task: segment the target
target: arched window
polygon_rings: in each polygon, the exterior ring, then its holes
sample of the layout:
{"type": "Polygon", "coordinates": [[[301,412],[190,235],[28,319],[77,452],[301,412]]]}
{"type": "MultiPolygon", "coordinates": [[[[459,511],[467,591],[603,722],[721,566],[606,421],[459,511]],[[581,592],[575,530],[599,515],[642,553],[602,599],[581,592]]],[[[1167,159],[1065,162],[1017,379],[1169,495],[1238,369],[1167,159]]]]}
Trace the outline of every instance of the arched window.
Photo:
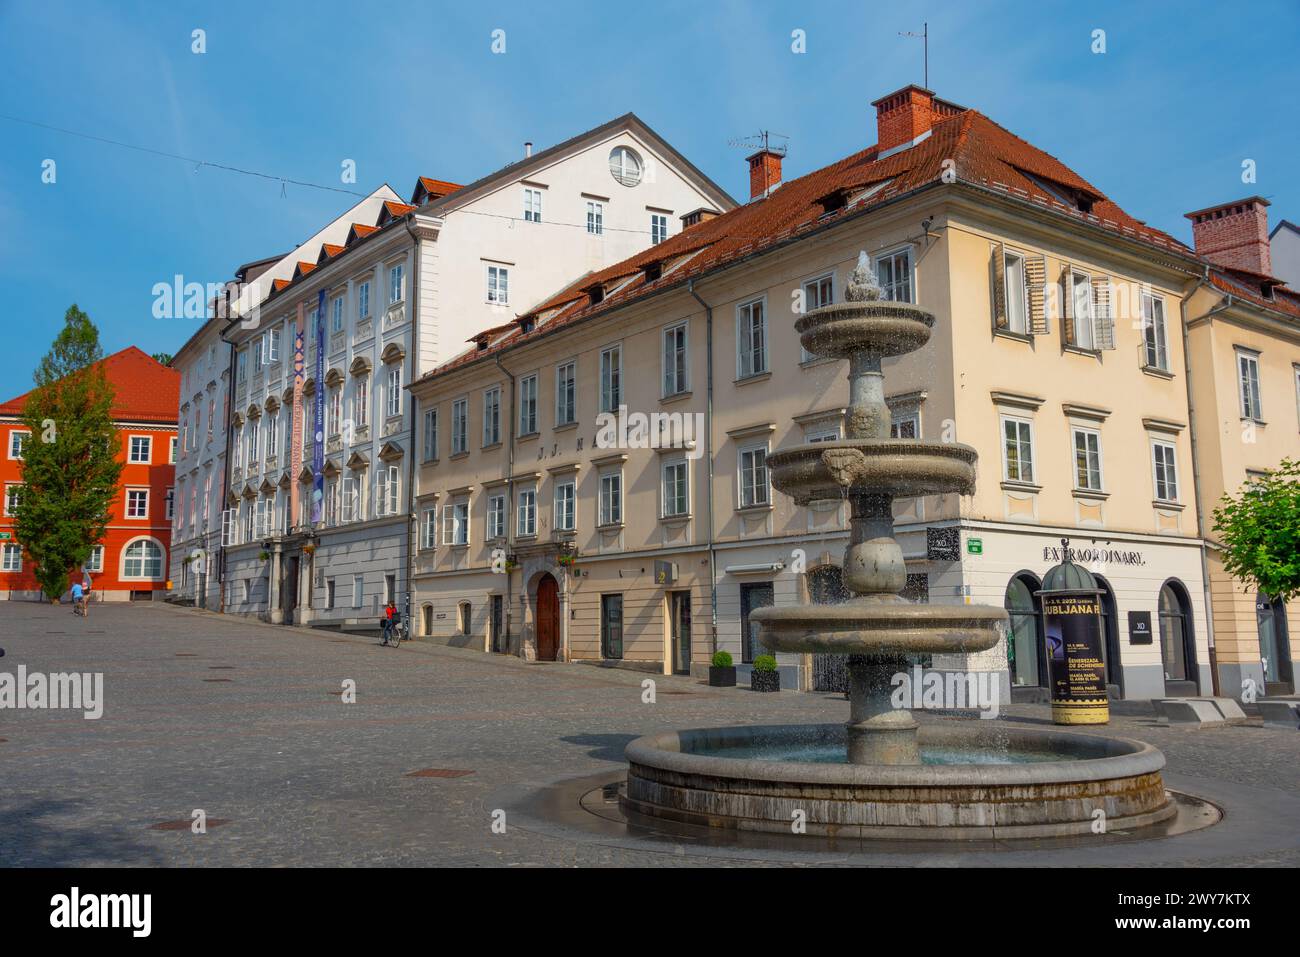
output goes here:
{"type": "Polygon", "coordinates": [[[1010,618],[1007,637],[1008,661],[1011,683],[1016,686],[1039,686],[1046,682],[1040,666],[1043,644],[1041,630],[1041,604],[1035,593],[1041,586],[1031,574],[1023,573],[1010,580],[1004,598],[1004,606],[1010,618]]]}
{"type": "Polygon", "coordinates": [[[1168,581],[1160,589],[1158,610],[1161,647],[1166,682],[1177,681],[1195,681],[1190,666],[1188,651],[1188,638],[1190,634],[1189,611],[1183,590],[1175,581],[1168,581]]]}
{"type": "Polygon", "coordinates": [[[422,632],[424,636],[428,636],[432,634],[433,615],[433,608],[431,604],[425,604],[422,608],[422,615],[423,627],[422,632]]]}
{"type": "Polygon", "coordinates": [[[458,605],[458,627],[460,634],[465,635],[470,634],[471,620],[471,603],[468,601],[461,601],[458,605]]]}
{"type": "Polygon", "coordinates": [[[123,577],[128,578],[162,578],[163,553],[161,547],[151,539],[139,539],[127,545],[124,551],[124,560],[123,577]]]}

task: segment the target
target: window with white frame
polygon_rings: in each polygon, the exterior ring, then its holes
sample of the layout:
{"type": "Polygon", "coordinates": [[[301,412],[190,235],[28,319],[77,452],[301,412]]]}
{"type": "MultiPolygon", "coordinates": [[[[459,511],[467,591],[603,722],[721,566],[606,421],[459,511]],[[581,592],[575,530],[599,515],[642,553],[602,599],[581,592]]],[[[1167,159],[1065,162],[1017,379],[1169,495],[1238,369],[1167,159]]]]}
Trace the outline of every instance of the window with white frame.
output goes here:
{"type": "Polygon", "coordinates": [[[501,392],[500,387],[494,386],[484,391],[482,442],[483,447],[496,446],[501,440],[500,430],[501,392]]]}
{"type": "Polygon", "coordinates": [[[558,426],[571,424],[576,421],[576,360],[571,360],[556,366],[556,400],[555,423],[558,426]]]}
{"type": "Polygon", "coordinates": [[[600,525],[613,525],[622,523],[622,471],[604,473],[600,476],[598,502],[598,521],[600,525]]]}
{"type": "Polygon", "coordinates": [[[542,214],[542,190],[524,187],[524,220],[531,222],[541,222],[542,214]]]}
{"type": "Polygon", "coordinates": [[[509,304],[509,271],[507,267],[494,265],[487,265],[487,302],[500,305],[509,304]]]}
{"type": "Polygon", "coordinates": [[[10,543],[3,544],[3,557],[0,563],[0,570],[7,572],[21,572],[22,568],[22,560],[21,545],[10,543]]]}
{"type": "Polygon", "coordinates": [[[433,550],[436,546],[437,534],[436,507],[427,507],[422,510],[421,523],[421,550],[433,550]]]}
{"type": "Polygon", "coordinates": [[[603,349],[600,355],[600,412],[618,412],[622,402],[622,372],[621,345],[615,345],[603,349]]]}
{"type": "Polygon", "coordinates": [[[487,541],[493,541],[506,537],[506,497],[502,495],[492,495],[487,501],[487,541]]]}
{"type": "Polygon", "coordinates": [[[486,536],[489,541],[504,538],[506,530],[506,496],[502,494],[496,494],[489,497],[486,515],[486,536]]]}
{"type": "Polygon", "coordinates": [[[468,532],[469,506],[468,501],[458,501],[443,507],[443,543],[447,545],[460,546],[467,545],[469,541],[468,532]]]}
{"type": "Polygon", "coordinates": [[[148,507],[149,489],[128,489],[126,495],[126,517],[130,519],[146,519],[148,515],[148,507]]]}
{"type": "Polygon", "coordinates": [[[152,439],[148,436],[131,436],[130,441],[128,462],[148,464],[151,460],[151,451],[152,439]]]}
{"type": "Polygon", "coordinates": [[[737,377],[741,379],[766,373],[769,368],[764,300],[758,299],[739,306],[737,312],[737,377]]]}
{"type": "Polygon", "coordinates": [[[1236,351],[1241,418],[1262,421],[1262,406],[1260,393],[1259,354],[1250,350],[1238,349],[1236,351]]]}
{"type": "Polygon", "coordinates": [[[665,214],[651,213],[651,239],[652,245],[661,243],[668,237],[668,218],[665,214]]]}
{"type": "Polygon", "coordinates": [[[98,573],[103,571],[104,545],[94,545],[83,567],[86,572],[98,573]]]}
{"type": "Polygon", "coordinates": [[[883,299],[900,302],[914,302],[912,274],[911,253],[910,248],[904,248],[881,255],[876,261],[878,283],[883,288],[883,299]]]}
{"type": "Polygon", "coordinates": [[[389,305],[403,301],[405,292],[404,285],[404,264],[398,263],[389,267],[389,305]]]}
{"type": "MultiPolygon", "coordinates": [[[[801,287],[803,312],[807,312],[834,303],[834,278],[832,272],[803,282],[801,287]]],[[[800,345],[801,362],[807,362],[817,358],[800,345]]]]}
{"type": "Polygon", "coordinates": [[[1075,482],[1075,488],[1079,490],[1102,491],[1102,477],[1100,439],[1100,433],[1093,429],[1075,427],[1073,431],[1073,438],[1075,482]]]}
{"type": "Polygon", "coordinates": [[[343,331],[344,325],[344,296],[338,296],[333,299],[331,304],[332,316],[331,329],[332,333],[339,333],[343,331]]]}
{"type": "Polygon", "coordinates": [[[535,373],[521,378],[520,384],[519,429],[520,435],[531,435],[538,431],[537,409],[538,395],[538,377],[535,373]]]}
{"type": "Polygon", "coordinates": [[[346,475],[341,478],[340,499],[340,521],[345,524],[363,519],[364,515],[361,509],[359,489],[360,483],[354,475],[346,475]]]}
{"type": "Polygon", "coordinates": [[[643,166],[642,161],[638,154],[628,147],[619,145],[612,149],[609,158],[609,164],[611,175],[622,185],[631,187],[639,183],[643,175],[643,166]]]}
{"type": "Polygon", "coordinates": [[[342,421],[342,412],[343,398],[341,385],[329,388],[326,422],[326,434],[331,437],[340,434],[342,421]]]}
{"type": "Polygon", "coordinates": [[[1169,372],[1169,366],[1166,323],[1163,299],[1144,292],[1141,296],[1141,303],[1143,322],[1145,366],[1169,372]]]}
{"type": "Polygon", "coordinates": [[[682,322],[666,328],[663,333],[662,377],[663,396],[668,397],[678,395],[689,391],[689,356],[688,323],[682,322]]]}
{"type": "Polygon", "coordinates": [[[172,521],[175,517],[175,488],[167,488],[165,499],[165,520],[172,521]]]}
{"type": "Polygon", "coordinates": [[[468,398],[461,398],[453,401],[452,405],[451,440],[451,448],[450,452],[452,456],[468,452],[468,398]]]}
{"type": "Polygon", "coordinates": [[[403,369],[400,361],[390,364],[387,376],[387,404],[386,413],[389,418],[400,416],[402,412],[402,389],[403,369]]]}
{"type": "Polygon", "coordinates": [[[353,411],[354,429],[368,428],[369,422],[368,404],[370,389],[370,373],[366,373],[353,378],[353,411]]]}
{"type": "Polygon", "coordinates": [[[740,449],[739,458],[739,493],[740,507],[744,508],[768,505],[770,500],[766,462],[767,446],[763,445],[740,449]]]}
{"type": "Polygon", "coordinates": [[[273,413],[268,416],[267,426],[266,449],[268,457],[274,455],[279,447],[279,418],[278,413],[273,413]]]}
{"type": "Polygon", "coordinates": [[[1008,249],[1004,249],[1004,282],[1007,329],[1011,332],[1023,335],[1029,333],[1028,301],[1025,262],[1025,255],[1008,249]]]}
{"type": "Polygon", "coordinates": [[[363,607],[364,599],[364,574],[353,574],[352,602],[352,608],[359,609],[363,607]]]}
{"type": "Polygon", "coordinates": [[[1178,490],[1176,456],[1176,445],[1165,441],[1157,440],[1152,442],[1153,470],[1155,497],[1158,501],[1171,502],[1178,502],[1178,490]]]}
{"type": "Polygon", "coordinates": [[[150,539],[141,539],[128,544],[124,552],[123,573],[125,578],[146,578],[155,579],[162,577],[162,562],[163,556],[161,547],[150,539]]]}
{"type": "MultiPolygon", "coordinates": [[[[169,443],[169,464],[176,464],[178,453],[178,437],[172,436],[169,443]]],[[[197,420],[194,435],[195,448],[197,446],[198,424],[197,420]]]]}
{"type": "Polygon", "coordinates": [[[272,364],[280,361],[280,332],[278,328],[274,328],[269,330],[264,334],[263,339],[264,364],[272,364]]]}
{"type": "Polygon", "coordinates": [[[587,209],[586,227],[589,234],[598,235],[603,234],[603,203],[594,201],[588,201],[586,205],[587,209]]]}
{"type": "Polygon", "coordinates": [[[377,469],[375,511],[376,517],[392,516],[399,513],[400,473],[399,466],[391,465],[386,467],[381,466],[377,469]]]}
{"type": "Polygon", "coordinates": [[[361,319],[367,318],[370,314],[370,281],[362,281],[357,287],[358,305],[358,318],[361,319]]]}
{"type": "Polygon", "coordinates": [[[808,429],[805,433],[805,441],[809,444],[838,441],[840,437],[840,431],[838,427],[821,427],[808,429]]]}
{"type": "Polygon", "coordinates": [[[236,367],[236,385],[241,385],[245,383],[247,378],[247,351],[240,351],[237,356],[236,367]]]}
{"type": "Polygon", "coordinates": [[[895,413],[891,415],[890,437],[897,439],[915,439],[920,437],[920,428],[919,413],[915,411],[895,413]]]}
{"type": "Polygon", "coordinates": [[[22,500],[22,491],[23,487],[21,483],[6,483],[4,490],[5,493],[3,511],[4,516],[15,516],[22,500]]]}
{"type": "Polygon", "coordinates": [[[425,410],[423,420],[423,461],[428,462],[436,460],[438,455],[438,410],[434,408],[425,410]]]}
{"type": "Polygon", "coordinates": [[[324,516],[326,525],[332,527],[340,524],[341,510],[341,483],[338,477],[327,477],[324,484],[324,516]]]}
{"type": "Polygon", "coordinates": [[[1034,483],[1033,440],[1033,429],[1031,420],[1002,415],[1004,480],[1013,482],[1034,483]]]}
{"type": "Polygon", "coordinates": [[[265,361],[264,336],[260,336],[252,341],[250,348],[253,360],[253,371],[256,375],[261,372],[265,361]]]}
{"type": "Polygon", "coordinates": [[[553,527],[559,531],[575,531],[576,486],[574,480],[566,479],[557,482],[554,493],[553,516],[553,527]]]}
{"type": "Polygon", "coordinates": [[[1073,339],[1068,343],[1081,349],[1096,349],[1092,283],[1091,278],[1088,274],[1072,270],[1068,277],[1070,288],[1068,293],[1071,297],[1073,339]]]}
{"type": "Polygon", "coordinates": [[[10,432],[9,441],[8,457],[13,460],[22,460],[24,449],[26,443],[30,437],[31,432],[14,430],[10,432]]]}
{"type": "Polygon", "coordinates": [[[516,533],[518,537],[531,537],[536,535],[536,489],[532,487],[518,490],[516,514],[517,522],[516,533]]]}
{"type": "Polygon", "coordinates": [[[689,515],[690,505],[687,463],[683,460],[664,463],[662,467],[662,480],[661,513],[663,518],[671,518],[689,515]]]}

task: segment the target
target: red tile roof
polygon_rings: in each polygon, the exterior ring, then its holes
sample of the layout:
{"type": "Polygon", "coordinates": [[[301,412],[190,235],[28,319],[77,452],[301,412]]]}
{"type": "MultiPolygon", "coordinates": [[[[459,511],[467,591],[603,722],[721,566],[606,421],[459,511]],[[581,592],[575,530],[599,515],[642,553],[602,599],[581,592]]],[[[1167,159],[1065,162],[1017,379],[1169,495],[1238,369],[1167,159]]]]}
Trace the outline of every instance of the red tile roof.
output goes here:
{"type": "Polygon", "coordinates": [[[1300,293],[1282,284],[1280,280],[1247,271],[1214,267],[1210,273],[1208,279],[1216,288],[1258,306],[1300,318],[1300,293]],[[1271,292],[1271,296],[1264,293],[1266,289],[1271,292]]]}
{"type": "Polygon", "coordinates": [[[330,258],[339,254],[345,250],[345,246],[328,243],[323,243],[321,253],[317,261],[318,264],[326,259],[330,258]]]}
{"type": "MultiPolygon", "coordinates": [[[[122,421],[177,424],[181,375],[175,370],[158,362],[137,347],[131,346],[107,357],[99,363],[116,392],[111,412],[115,420],[122,421]]],[[[0,405],[0,416],[21,416],[29,391],[0,405]]]]}
{"type": "Polygon", "coordinates": [[[411,202],[415,204],[422,191],[429,201],[442,198],[461,189],[462,185],[428,177],[420,176],[412,193],[411,202]]]}
{"type": "Polygon", "coordinates": [[[876,145],[781,186],[768,196],[697,224],[620,263],[588,275],[535,308],[530,315],[541,320],[532,333],[517,332],[500,337],[487,349],[471,350],[430,371],[427,379],[517,343],[524,336],[541,335],[561,325],[617,307],[646,293],[680,283],[796,237],[843,216],[855,214],[889,199],[939,182],[948,159],[958,181],[1029,201],[1079,222],[1102,228],[1189,259],[1195,254],[1178,240],[1129,216],[1104,194],[1054,157],[1028,144],[977,111],[967,109],[936,119],[928,137],[912,147],[881,157],[876,145]],[[668,275],[648,281],[644,268],[658,263],[668,275]],[[604,287],[604,298],[594,305],[586,292],[596,285],[604,287]],[[879,187],[867,196],[862,191],[879,187]]]}

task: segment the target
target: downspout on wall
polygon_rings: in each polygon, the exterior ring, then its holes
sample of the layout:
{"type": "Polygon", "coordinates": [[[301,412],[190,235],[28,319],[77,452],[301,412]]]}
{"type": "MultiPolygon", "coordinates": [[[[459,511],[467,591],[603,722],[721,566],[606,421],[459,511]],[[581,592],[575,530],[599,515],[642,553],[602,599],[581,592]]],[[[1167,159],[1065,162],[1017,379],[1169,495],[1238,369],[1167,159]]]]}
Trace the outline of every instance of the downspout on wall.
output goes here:
{"type": "MultiPolygon", "coordinates": [[[[493,357],[495,365],[510,383],[509,393],[507,471],[507,505],[505,527],[507,556],[512,543],[511,536],[510,505],[514,499],[513,482],[509,481],[514,472],[516,413],[516,380],[514,375],[502,365],[499,355],[493,357]]],[[[512,608],[512,573],[507,569],[505,573],[505,595],[502,627],[505,633],[505,648],[508,655],[510,643],[512,608]]],[[[522,630],[519,657],[525,658],[522,630]]]]}
{"type": "Polygon", "coordinates": [[[706,512],[707,524],[706,541],[709,562],[711,614],[710,641],[710,656],[718,651],[718,604],[716,558],[714,539],[714,479],[713,424],[714,366],[713,353],[713,308],[696,293],[694,277],[688,281],[688,292],[705,309],[706,327],[706,388],[705,457],[707,464],[707,507],[706,512]]]}

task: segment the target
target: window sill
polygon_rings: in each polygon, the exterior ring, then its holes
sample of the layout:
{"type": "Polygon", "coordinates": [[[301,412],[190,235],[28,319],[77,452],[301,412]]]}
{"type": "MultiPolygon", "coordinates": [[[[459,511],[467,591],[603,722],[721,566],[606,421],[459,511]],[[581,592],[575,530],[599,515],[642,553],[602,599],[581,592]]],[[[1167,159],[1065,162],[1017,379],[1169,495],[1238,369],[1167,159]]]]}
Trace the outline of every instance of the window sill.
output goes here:
{"type": "Polygon", "coordinates": [[[1110,493],[1105,491],[1089,489],[1073,488],[1072,495],[1076,498],[1090,500],[1102,501],[1110,497],[1110,493]]]}
{"type": "Polygon", "coordinates": [[[1174,374],[1170,371],[1153,366],[1143,365],[1140,368],[1144,374],[1163,379],[1170,380],[1174,379],[1174,374]]]}
{"type": "Polygon", "coordinates": [[[812,356],[800,360],[799,365],[800,369],[808,369],[822,366],[836,364],[842,360],[833,357],[812,356]]]}
{"type": "Polygon", "coordinates": [[[1077,346],[1070,344],[1066,344],[1062,346],[1062,353],[1069,353],[1096,359],[1100,362],[1102,358],[1101,350],[1077,346]]]}
{"type": "Polygon", "coordinates": [[[1015,491],[1035,493],[1041,492],[1043,486],[1030,482],[1026,482],[1010,480],[1003,480],[1000,484],[1002,489],[1009,491],[1015,491]]]}
{"type": "Polygon", "coordinates": [[[691,390],[687,390],[661,396],[660,403],[664,405],[675,403],[689,399],[693,394],[691,390]]]}
{"type": "Polygon", "coordinates": [[[684,525],[690,522],[692,515],[689,511],[688,513],[660,516],[659,522],[668,525],[684,525]]]}
{"type": "Polygon", "coordinates": [[[469,450],[453,453],[448,456],[449,461],[455,461],[467,458],[469,457],[469,450]]]}
{"type": "Polygon", "coordinates": [[[516,534],[516,542],[530,543],[536,541],[537,537],[536,533],[532,533],[528,534],[516,534]]]}
{"type": "Polygon", "coordinates": [[[427,458],[422,461],[421,465],[435,466],[439,464],[440,461],[441,460],[435,457],[433,458],[427,458]]]}
{"type": "Polygon", "coordinates": [[[625,526],[623,521],[609,523],[599,524],[596,527],[598,531],[606,532],[622,530],[625,526]]]}
{"type": "Polygon", "coordinates": [[[772,503],[759,504],[744,506],[737,506],[735,510],[737,514],[746,515],[758,514],[770,512],[774,509],[772,503]]]}
{"type": "Polygon", "coordinates": [[[573,430],[577,428],[579,423],[575,420],[573,421],[557,424],[553,427],[553,431],[557,432],[573,430]]]}
{"type": "Polygon", "coordinates": [[[1255,417],[1241,416],[1240,421],[1244,423],[1251,423],[1256,426],[1261,427],[1266,427],[1268,423],[1264,420],[1255,417]]]}
{"type": "Polygon", "coordinates": [[[758,382],[765,381],[771,378],[771,370],[753,374],[735,379],[733,383],[737,386],[743,386],[758,382]]]}
{"type": "Polygon", "coordinates": [[[498,440],[498,441],[488,444],[480,446],[480,451],[483,452],[492,451],[501,448],[503,443],[498,440]]]}
{"type": "Polygon", "coordinates": [[[1023,333],[1008,329],[995,329],[993,334],[995,338],[1002,338],[1030,345],[1033,345],[1034,337],[1026,333],[1023,333]]]}
{"type": "Polygon", "coordinates": [[[1152,500],[1153,507],[1157,509],[1171,511],[1183,511],[1186,506],[1178,502],[1158,500],[1152,500]]]}
{"type": "Polygon", "coordinates": [[[537,431],[530,431],[532,432],[523,433],[516,436],[516,441],[521,442],[529,440],[534,440],[540,437],[540,433],[537,431]]]}

